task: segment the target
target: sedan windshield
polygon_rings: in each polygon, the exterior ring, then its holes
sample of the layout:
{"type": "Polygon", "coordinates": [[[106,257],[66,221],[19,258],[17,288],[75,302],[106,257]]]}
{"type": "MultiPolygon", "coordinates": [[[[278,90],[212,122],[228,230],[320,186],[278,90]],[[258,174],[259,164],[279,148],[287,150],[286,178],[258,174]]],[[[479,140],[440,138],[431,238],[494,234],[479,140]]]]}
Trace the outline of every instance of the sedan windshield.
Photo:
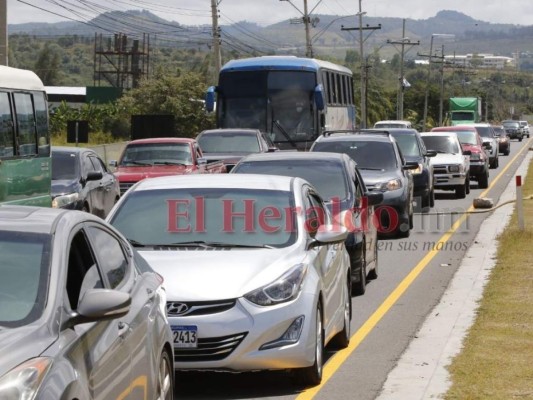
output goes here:
{"type": "Polygon", "coordinates": [[[469,144],[473,145],[477,145],[476,133],[471,131],[455,131],[461,143],[469,144]]]}
{"type": "Polygon", "coordinates": [[[76,154],[71,152],[53,151],[52,154],[52,180],[74,180],[79,176],[79,172],[78,168],[79,162],[76,154]]]}
{"type": "Polygon", "coordinates": [[[492,128],[488,127],[476,127],[476,129],[480,136],[483,137],[492,138],[494,135],[492,128]]]}
{"type": "Polygon", "coordinates": [[[120,162],[120,166],[153,165],[166,165],[181,164],[190,165],[192,162],[192,158],[189,144],[175,143],[159,143],[145,144],[131,144],[127,146],[120,162]]]}
{"type": "Polygon", "coordinates": [[[336,198],[343,201],[348,195],[348,186],[343,165],[337,162],[320,159],[321,160],[292,160],[261,161],[255,162],[253,161],[241,163],[233,169],[232,173],[262,174],[298,177],[306,180],[316,188],[325,200],[336,198]]]}
{"type": "Polygon", "coordinates": [[[45,306],[49,272],[50,240],[50,235],[4,231],[0,231],[0,326],[16,327],[25,325],[39,318],[45,306]]]}
{"type": "Polygon", "coordinates": [[[415,134],[392,134],[396,140],[401,151],[404,156],[413,157],[420,157],[421,153],[415,134]]]}
{"type": "Polygon", "coordinates": [[[391,170],[396,170],[398,166],[396,161],[397,159],[391,142],[366,140],[362,139],[360,140],[350,140],[317,142],[313,148],[313,151],[344,153],[348,155],[356,162],[359,169],[380,170],[386,171],[391,170]]]}
{"type": "Polygon", "coordinates": [[[238,132],[225,133],[209,134],[203,134],[198,138],[198,142],[203,152],[207,154],[210,153],[255,153],[260,151],[259,142],[257,136],[253,134],[238,132]]]}
{"type": "Polygon", "coordinates": [[[196,188],[194,189],[166,189],[134,192],[130,194],[114,216],[111,222],[118,229],[135,245],[140,247],[149,245],[178,246],[183,245],[217,247],[244,247],[285,247],[295,242],[296,233],[293,197],[290,192],[273,190],[254,189],[196,188]]]}
{"type": "Polygon", "coordinates": [[[439,153],[446,153],[457,154],[461,153],[457,140],[450,136],[443,136],[433,135],[431,136],[423,136],[423,140],[425,144],[427,149],[436,151],[439,153]]]}

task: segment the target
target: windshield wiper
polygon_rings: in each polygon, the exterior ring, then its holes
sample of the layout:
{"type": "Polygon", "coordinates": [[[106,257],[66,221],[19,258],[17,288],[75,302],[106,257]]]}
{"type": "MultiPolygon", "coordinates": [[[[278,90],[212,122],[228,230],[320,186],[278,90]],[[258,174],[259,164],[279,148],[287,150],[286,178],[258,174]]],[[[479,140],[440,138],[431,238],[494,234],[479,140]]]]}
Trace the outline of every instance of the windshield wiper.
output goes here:
{"type": "Polygon", "coordinates": [[[154,165],[175,165],[182,166],[186,166],[188,165],[183,163],[171,161],[156,161],[155,160],[154,165]]]}
{"type": "Polygon", "coordinates": [[[367,170],[378,171],[382,171],[385,169],[380,168],[364,167],[359,167],[358,165],[358,169],[361,170],[367,170]]]}
{"type": "Polygon", "coordinates": [[[153,164],[149,162],[135,161],[127,161],[122,163],[121,166],[126,166],[130,164],[137,165],[141,165],[145,166],[147,165],[151,165],[153,164]]]}
{"type": "Polygon", "coordinates": [[[214,247],[218,248],[220,247],[241,248],[267,248],[271,249],[275,247],[268,245],[255,245],[239,244],[231,243],[217,242],[205,241],[197,240],[199,241],[179,242],[168,244],[165,246],[195,246],[207,248],[208,247],[214,247]]]}
{"type": "Polygon", "coordinates": [[[128,241],[132,246],[137,247],[146,247],[146,245],[137,241],[133,239],[127,238],[128,241]]]}

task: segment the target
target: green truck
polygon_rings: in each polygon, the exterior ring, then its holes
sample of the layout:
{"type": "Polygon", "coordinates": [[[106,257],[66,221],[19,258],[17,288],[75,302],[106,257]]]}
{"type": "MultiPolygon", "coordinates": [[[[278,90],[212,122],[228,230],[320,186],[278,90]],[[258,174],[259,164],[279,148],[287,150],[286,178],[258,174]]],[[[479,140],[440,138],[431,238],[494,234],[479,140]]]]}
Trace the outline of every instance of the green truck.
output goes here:
{"type": "Polygon", "coordinates": [[[481,98],[473,97],[453,97],[449,99],[449,118],[451,126],[457,125],[477,123],[481,121],[481,98]]]}

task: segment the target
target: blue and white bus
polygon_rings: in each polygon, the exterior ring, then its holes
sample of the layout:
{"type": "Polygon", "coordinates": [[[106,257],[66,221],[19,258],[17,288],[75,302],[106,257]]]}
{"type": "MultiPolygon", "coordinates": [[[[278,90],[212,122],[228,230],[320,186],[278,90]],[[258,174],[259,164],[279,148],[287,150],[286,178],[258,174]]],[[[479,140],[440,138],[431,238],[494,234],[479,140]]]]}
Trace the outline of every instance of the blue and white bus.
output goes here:
{"type": "Polygon", "coordinates": [[[292,56],[266,56],[231,61],[225,64],[220,71],[218,87],[209,87],[206,98],[206,107],[208,111],[214,111],[216,101],[216,119],[218,128],[254,128],[268,133],[276,144],[283,149],[307,150],[316,138],[326,130],[355,129],[355,111],[352,73],[350,69],[330,62],[292,56]]]}

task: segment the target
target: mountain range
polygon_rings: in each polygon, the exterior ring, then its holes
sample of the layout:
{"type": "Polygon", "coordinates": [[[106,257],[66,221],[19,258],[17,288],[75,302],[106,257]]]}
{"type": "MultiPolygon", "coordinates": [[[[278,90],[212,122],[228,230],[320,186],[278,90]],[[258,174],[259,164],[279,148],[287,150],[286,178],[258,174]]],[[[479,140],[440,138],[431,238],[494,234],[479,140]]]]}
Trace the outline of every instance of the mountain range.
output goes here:
{"type": "MultiPolygon", "coordinates": [[[[434,42],[440,47],[443,43],[446,47],[446,54],[487,53],[509,56],[517,52],[527,55],[533,54],[533,26],[523,26],[508,24],[498,24],[481,21],[456,11],[444,10],[439,12],[433,17],[423,20],[405,19],[405,35],[403,31],[404,18],[396,18],[364,17],[363,27],[374,28],[364,30],[364,41],[366,49],[377,49],[386,57],[397,53],[397,49],[387,43],[403,40],[412,44],[416,49],[405,54],[407,58],[415,58],[417,53],[429,53],[431,35],[435,33],[453,34],[455,38],[434,42]]],[[[152,43],[156,43],[160,47],[168,46],[202,48],[208,48],[211,43],[211,26],[187,26],[161,18],[147,11],[132,10],[125,12],[114,11],[101,14],[88,22],[69,21],[54,23],[39,23],[9,24],[8,29],[9,36],[26,34],[40,37],[79,36],[112,35],[119,32],[132,37],[142,37],[148,33],[152,43]]],[[[257,54],[272,54],[293,50],[300,50],[305,47],[304,24],[294,24],[295,20],[286,20],[265,27],[245,21],[220,27],[222,47],[226,49],[257,54]]],[[[311,33],[315,54],[328,53],[342,55],[349,49],[357,50],[359,45],[358,16],[313,15],[311,33]]]]}

